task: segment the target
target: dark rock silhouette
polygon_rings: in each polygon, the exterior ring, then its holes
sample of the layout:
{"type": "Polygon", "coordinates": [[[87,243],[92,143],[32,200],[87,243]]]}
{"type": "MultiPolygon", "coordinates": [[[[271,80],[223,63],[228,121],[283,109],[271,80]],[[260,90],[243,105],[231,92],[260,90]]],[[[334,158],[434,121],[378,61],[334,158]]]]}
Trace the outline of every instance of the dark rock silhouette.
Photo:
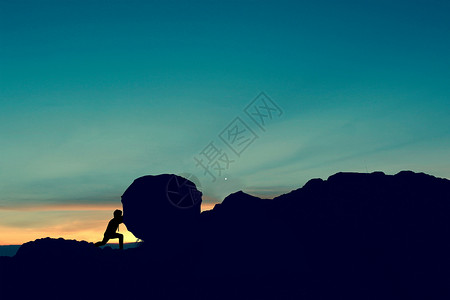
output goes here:
{"type": "Polygon", "coordinates": [[[125,297],[133,290],[136,296],[154,299],[448,299],[450,295],[450,181],[421,173],[405,171],[394,175],[386,175],[380,172],[368,174],[352,173],[337,173],[326,180],[312,179],[301,188],[272,199],[261,199],[239,191],[228,196],[212,210],[201,213],[195,208],[189,217],[181,217],[177,207],[163,200],[165,175],[149,180],[153,188],[136,194],[145,196],[135,203],[127,201],[132,198],[133,183],[122,198],[126,226],[145,240],[142,247],[122,251],[96,248],[92,243],[47,239],[38,240],[23,245],[14,258],[0,260],[0,287],[3,295],[28,296],[45,295],[46,299],[76,298],[125,297]],[[170,226],[171,222],[187,225],[193,231],[184,242],[192,243],[189,249],[177,248],[172,251],[161,251],[155,244],[154,234],[161,239],[164,234],[169,245],[171,238],[182,240],[175,226],[170,226]],[[171,221],[156,216],[152,221],[146,220],[160,208],[171,221]],[[134,207],[148,202],[156,201],[140,212],[134,207]],[[120,279],[121,287],[105,288],[120,279]]]}
{"type": "Polygon", "coordinates": [[[450,233],[450,181],[421,173],[406,171],[391,176],[376,172],[370,174],[350,173],[339,173],[329,177],[326,181],[319,179],[310,180],[304,187],[270,200],[260,200],[241,192],[232,194],[210,211],[202,213],[202,230],[207,232],[208,241],[204,246],[209,248],[205,253],[206,259],[229,254],[233,254],[233,260],[221,261],[220,268],[232,274],[236,268],[241,271],[254,269],[260,285],[266,288],[273,286],[278,287],[263,294],[276,298],[289,280],[293,280],[289,294],[308,299],[354,299],[384,299],[388,298],[419,299],[429,298],[442,299],[450,295],[448,279],[450,275],[450,243],[448,237],[450,233]]]}
{"type": "Polygon", "coordinates": [[[196,220],[200,214],[201,204],[201,194],[196,188],[194,183],[180,176],[172,174],[163,174],[154,176],[150,175],[144,176],[137,179],[129,186],[122,196],[122,201],[124,213],[124,222],[128,230],[137,237],[145,241],[164,238],[168,235],[181,235],[190,228],[186,228],[196,220]]]}

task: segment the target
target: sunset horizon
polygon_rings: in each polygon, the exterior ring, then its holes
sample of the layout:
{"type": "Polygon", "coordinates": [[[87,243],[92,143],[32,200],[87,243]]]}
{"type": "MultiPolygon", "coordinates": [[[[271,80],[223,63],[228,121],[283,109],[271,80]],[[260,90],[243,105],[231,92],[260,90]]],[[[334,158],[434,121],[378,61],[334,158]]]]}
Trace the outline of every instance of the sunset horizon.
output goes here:
{"type": "Polygon", "coordinates": [[[387,299],[450,299],[450,241],[444,237],[450,236],[450,1],[396,0],[292,1],[126,0],[6,0],[0,1],[0,265],[0,292],[8,298],[27,299],[87,299],[135,297],[150,299],[272,299],[387,299]]]}

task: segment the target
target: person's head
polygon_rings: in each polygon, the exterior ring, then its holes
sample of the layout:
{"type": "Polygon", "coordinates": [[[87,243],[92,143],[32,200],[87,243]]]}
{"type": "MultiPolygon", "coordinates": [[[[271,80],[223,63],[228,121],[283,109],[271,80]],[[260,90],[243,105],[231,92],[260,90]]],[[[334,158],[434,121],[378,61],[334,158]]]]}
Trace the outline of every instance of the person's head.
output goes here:
{"type": "Polygon", "coordinates": [[[114,216],[114,218],[118,218],[122,216],[122,211],[117,209],[118,210],[115,210],[113,214],[114,216]]]}

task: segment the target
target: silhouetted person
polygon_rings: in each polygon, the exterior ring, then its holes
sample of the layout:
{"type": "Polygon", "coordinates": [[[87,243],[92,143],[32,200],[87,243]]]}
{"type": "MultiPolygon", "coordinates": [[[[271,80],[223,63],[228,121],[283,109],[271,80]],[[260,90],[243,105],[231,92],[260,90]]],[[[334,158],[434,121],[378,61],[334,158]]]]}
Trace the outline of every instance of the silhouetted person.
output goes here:
{"type": "Polygon", "coordinates": [[[119,243],[120,249],[123,249],[123,235],[119,233],[116,232],[118,229],[120,223],[123,223],[123,219],[122,212],[121,210],[115,210],[113,214],[114,218],[109,221],[106,231],[105,231],[103,240],[94,244],[98,247],[105,245],[108,241],[110,239],[119,238],[119,243]]]}

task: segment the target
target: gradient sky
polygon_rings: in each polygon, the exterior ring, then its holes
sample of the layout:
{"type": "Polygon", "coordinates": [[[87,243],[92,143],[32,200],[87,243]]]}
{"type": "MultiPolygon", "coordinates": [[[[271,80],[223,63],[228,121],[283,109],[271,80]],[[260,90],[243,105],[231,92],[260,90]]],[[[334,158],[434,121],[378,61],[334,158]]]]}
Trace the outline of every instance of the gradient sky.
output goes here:
{"type": "MultiPolygon", "coordinates": [[[[101,1],[2,1],[0,9],[0,244],[17,244],[47,236],[93,241],[100,239],[113,210],[121,207],[120,196],[135,178],[148,174],[172,173],[197,175],[204,195],[204,209],[209,209],[231,192],[240,190],[263,197],[272,197],[300,187],[310,178],[325,178],[340,171],[396,173],[404,169],[450,178],[450,18],[450,3],[446,1],[101,1]],[[211,141],[234,161],[214,182],[195,163],[194,159],[211,141]],[[258,137],[239,157],[226,147],[219,135],[238,116],[258,137]],[[281,108],[282,114],[269,120],[264,132],[245,114],[244,109],[263,91],[281,108]]],[[[130,233],[125,241],[133,241],[130,233]]]]}

